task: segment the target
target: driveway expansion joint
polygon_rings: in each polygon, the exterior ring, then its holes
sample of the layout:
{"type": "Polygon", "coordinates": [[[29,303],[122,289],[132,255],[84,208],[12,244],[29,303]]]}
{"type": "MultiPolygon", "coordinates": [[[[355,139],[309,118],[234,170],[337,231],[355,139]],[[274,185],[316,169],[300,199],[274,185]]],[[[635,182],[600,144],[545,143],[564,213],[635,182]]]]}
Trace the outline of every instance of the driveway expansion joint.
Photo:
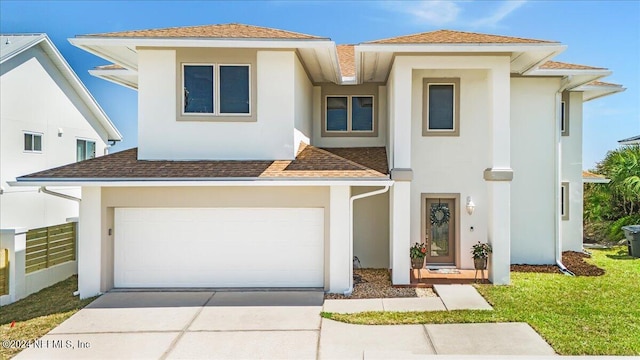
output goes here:
{"type": "Polygon", "coordinates": [[[427,324],[422,324],[423,329],[425,334],[425,336],[430,347],[433,351],[435,355],[438,355],[440,353],[432,340],[431,335],[426,325],[427,324]]]}

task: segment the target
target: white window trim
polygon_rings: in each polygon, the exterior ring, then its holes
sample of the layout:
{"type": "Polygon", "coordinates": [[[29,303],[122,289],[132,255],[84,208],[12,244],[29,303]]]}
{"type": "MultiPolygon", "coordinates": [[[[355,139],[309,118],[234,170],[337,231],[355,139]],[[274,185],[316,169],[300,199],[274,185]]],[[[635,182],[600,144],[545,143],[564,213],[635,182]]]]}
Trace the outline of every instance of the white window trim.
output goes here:
{"type": "Polygon", "coordinates": [[[220,63],[181,63],[181,87],[182,91],[181,100],[181,115],[187,117],[191,116],[206,117],[226,116],[233,117],[248,117],[252,116],[252,102],[251,91],[252,85],[251,80],[251,64],[237,63],[232,64],[220,63]],[[224,113],[220,112],[220,66],[243,66],[248,68],[248,79],[249,113],[224,113]],[[208,113],[190,112],[185,112],[185,99],[184,94],[185,80],[185,66],[211,66],[213,74],[213,112],[208,113]]]}
{"type": "Polygon", "coordinates": [[[570,190],[570,186],[569,182],[562,182],[561,185],[561,197],[560,201],[561,201],[560,207],[561,217],[563,221],[569,220],[570,190]]]}
{"type": "MultiPolygon", "coordinates": [[[[43,141],[44,137],[44,133],[29,131],[23,131],[22,142],[22,147],[23,153],[32,153],[39,154],[43,153],[44,145],[43,141]],[[27,150],[23,147],[25,147],[24,140],[24,135],[39,136],[40,136],[41,140],[41,150],[27,150]]],[[[32,137],[32,139],[32,149],[34,142],[32,137]]]]}
{"type": "Polygon", "coordinates": [[[455,111],[456,107],[456,84],[452,82],[428,82],[427,85],[427,99],[429,98],[430,90],[431,85],[451,85],[453,88],[452,94],[453,99],[452,106],[452,112],[453,116],[452,121],[452,129],[430,129],[430,123],[429,110],[430,102],[427,103],[427,107],[426,111],[427,117],[426,121],[427,123],[427,132],[444,133],[454,133],[457,131],[456,126],[456,115],[455,111]]]}
{"type": "Polygon", "coordinates": [[[88,138],[76,137],[76,161],[80,161],[87,160],[90,158],[86,158],[82,160],[77,160],[77,143],[79,140],[84,141],[85,141],[85,155],[86,153],[86,144],[87,142],[91,142],[94,143],[94,147],[96,154],[93,158],[97,158],[98,157],[97,154],[98,153],[97,148],[97,141],[93,139],[88,138]]]}
{"type": "Polygon", "coordinates": [[[376,129],[375,118],[375,96],[368,94],[359,95],[355,94],[351,95],[341,95],[337,94],[335,95],[325,95],[325,127],[324,132],[332,134],[364,134],[375,133],[376,129]],[[371,118],[372,128],[371,130],[352,130],[352,97],[368,97],[372,99],[372,114],[371,118]],[[339,130],[328,130],[328,97],[336,97],[347,98],[347,131],[339,130]]]}

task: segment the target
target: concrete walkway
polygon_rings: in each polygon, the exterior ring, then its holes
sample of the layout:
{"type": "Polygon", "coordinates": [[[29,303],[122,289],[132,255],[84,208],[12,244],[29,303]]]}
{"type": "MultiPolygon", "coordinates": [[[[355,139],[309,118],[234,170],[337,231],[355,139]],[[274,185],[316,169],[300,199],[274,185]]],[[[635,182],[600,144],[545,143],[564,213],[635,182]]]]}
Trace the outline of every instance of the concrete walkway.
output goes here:
{"type": "MultiPolygon", "coordinates": [[[[15,359],[257,359],[339,359],[424,358],[435,354],[530,355],[553,355],[553,349],[527,324],[515,323],[507,324],[423,325],[372,326],[345,324],[319,317],[323,307],[323,292],[301,291],[204,292],[114,292],[105,294],[43,337],[36,348],[30,348],[21,352],[15,359]]],[[[383,299],[381,305],[389,310],[403,307],[391,299],[383,299]]]]}
{"type": "Polygon", "coordinates": [[[440,297],[408,298],[351,299],[329,300],[324,301],[323,311],[334,313],[355,313],[369,311],[396,311],[400,312],[417,311],[473,310],[494,310],[477,291],[472,285],[434,285],[434,290],[440,297]]]}

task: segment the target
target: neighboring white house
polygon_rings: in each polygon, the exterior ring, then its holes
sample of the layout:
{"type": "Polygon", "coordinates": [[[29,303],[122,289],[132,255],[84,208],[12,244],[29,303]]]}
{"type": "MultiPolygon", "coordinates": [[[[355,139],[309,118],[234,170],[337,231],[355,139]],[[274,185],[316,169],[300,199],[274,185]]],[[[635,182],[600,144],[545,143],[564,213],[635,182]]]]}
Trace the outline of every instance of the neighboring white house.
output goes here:
{"type": "Polygon", "coordinates": [[[94,75],[138,90],[139,148],[19,178],[16,185],[82,185],[80,227],[79,288],[82,298],[115,288],[166,287],[314,287],[337,293],[352,291],[352,256],[357,255],[364,267],[391,268],[393,284],[409,284],[409,247],[416,242],[428,243],[427,267],[473,268],[470,249],[476,241],[491,242],[494,250],[490,263],[490,280],[495,284],[508,284],[510,263],[552,264],[560,260],[563,249],[580,250],[582,238],[582,102],[623,90],[620,86],[594,82],[612,72],[607,69],[549,61],[567,47],[556,42],[443,30],[337,47],[330,39],[286,31],[238,24],[228,24],[77,36],[71,43],[114,64],[92,70],[94,75]]]}
{"type": "Polygon", "coordinates": [[[633,145],[640,144],[640,135],[639,135],[637,136],[636,136],[624,139],[618,141],[619,144],[624,145],[633,145]]]}
{"type": "MultiPolygon", "coordinates": [[[[63,224],[70,218],[79,217],[79,202],[39,192],[39,186],[27,187],[10,187],[7,182],[13,182],[18,176],[71,163],[105,154],[110,141],[121,140],[120,134],[49,39],[46,34],[2,34],[0,38],[0,228],[2,232],[2,242],[0,248],[10,248],[24,258],[24,244],[13,238],[31,229],[63,224]]],[[[74,197],[80,197],[80,188],[54,187],[47,189],[74,197]]],[[[38,289],[37,284],[26,284],[26,288],[18,289],[12,301],[38,289]]],[[[12,269],[19,264],[10,256],[12,269]]],[[[72,265],[75,274],[75,261],[72,265]]]]}

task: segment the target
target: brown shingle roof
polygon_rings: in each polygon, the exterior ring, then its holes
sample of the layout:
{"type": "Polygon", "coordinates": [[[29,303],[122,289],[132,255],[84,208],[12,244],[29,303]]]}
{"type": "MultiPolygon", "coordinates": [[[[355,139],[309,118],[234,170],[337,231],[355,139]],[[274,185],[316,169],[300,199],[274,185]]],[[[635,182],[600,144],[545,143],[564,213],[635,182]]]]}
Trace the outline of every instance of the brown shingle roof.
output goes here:
{"type": "Polygon", "coordinates": [[[107,65],[97,66],[93,69],[98,70],[118,70],[125,69],[125,68],[117,64],[111,64],[107,65]]]}
{"type": "Polygon", "coordinates": [[[435,31],[419,33],[367,42],[374,44],[428,44],[432,43],[453,44],[468,44],[515,43],[521,44],[524,43],[557,43],[554,41],[550,41],[513,37],[457,31],[447,30],[439,30],[435,31]]]}
{"type": "Polygon", "coordinates": [[[601,86],[618,87],[622,87],[622,85],[618,84],[605,82],[599,81],[593,81],[588,83],[585,85],[601,86]]]}
{"type": "Polygon", "coordinates": [[[582,171],[582,177],[584,178],[601,179],[605,179],[605,176],[598,174],[593,173],[588,171],[582,171]]]}
{"type": "Polygon", "coordinates": [[[340,67],[341,75],[349,77],[355,76],[355,54],[354,45],[337,45],[337,51],[340,67]]]}
{"type": "Polygon", "coordinates": [[[27,175],[20,178],[28,180],[47,179],[120,179],[158,179],[202,179],[225,178],[283,178],[287,179],[302,178],[355,178],[388,179],[386,151],[384,147],[341,149],[338,155],[333,149],[323,149],[303,144],[295,160],[257,161],[146,161],[137,159],[137,148],[124,151],[27,175]]]}
{"type": "Polygon", "coordinates": [[[126,31],[83,35],[94,37],[114,37],[159,38],[216,38],[239,39],[243,38],[260,39],[322,39],[322,37],[283,30],[235,23],[223,24],[180,27],[126,31]]]}
{"type": "Polygon", "coordinates": [[[553,61],[548,61],[540,66],[540,69],[554,69],[577,70],[606,70],[605,68],[595,67],[577,64],[568,63],[553,61]]]}

